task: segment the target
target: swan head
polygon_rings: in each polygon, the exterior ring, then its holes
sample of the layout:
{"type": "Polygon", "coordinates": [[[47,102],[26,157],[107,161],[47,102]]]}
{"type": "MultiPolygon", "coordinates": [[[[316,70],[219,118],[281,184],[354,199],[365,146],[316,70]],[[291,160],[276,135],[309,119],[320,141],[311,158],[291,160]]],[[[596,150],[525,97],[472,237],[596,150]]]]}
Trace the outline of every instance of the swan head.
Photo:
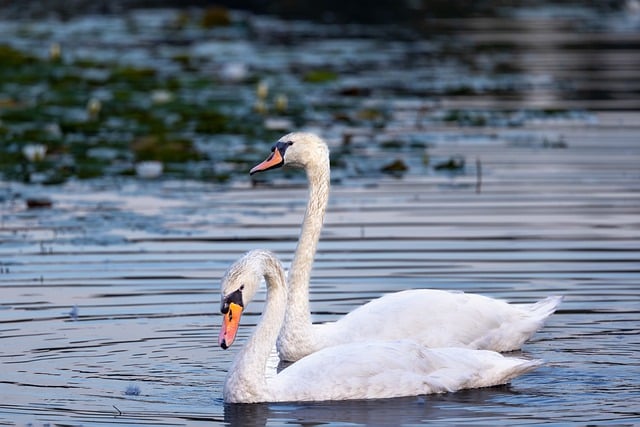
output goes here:
{"type": "Polygon", "coordinates": [[[224,349],[228,348],[233,342],[236,336],[242,313],[259,289],[264,276],[271,274],[271,267],[275,266],[282,267],[273,253],[265,250],[252,250],[243,256],[228,268],[221,281],[221,304],[220,311],[224,316],[219,338],[219,345],[224,349]]]}
{"type": "Polygon", "coordinates": [[[328,162],[328,155],[329,151],[325,142],[318,136],[312,133],[304,132],[293,132],[282,137],[271,147],[271,153],[268,158],[251,169],[250,174],[253,175],[255,173],[277,168],[287,165],[299,168],[307,168],[311,165],[323,161],[328,162]]]}

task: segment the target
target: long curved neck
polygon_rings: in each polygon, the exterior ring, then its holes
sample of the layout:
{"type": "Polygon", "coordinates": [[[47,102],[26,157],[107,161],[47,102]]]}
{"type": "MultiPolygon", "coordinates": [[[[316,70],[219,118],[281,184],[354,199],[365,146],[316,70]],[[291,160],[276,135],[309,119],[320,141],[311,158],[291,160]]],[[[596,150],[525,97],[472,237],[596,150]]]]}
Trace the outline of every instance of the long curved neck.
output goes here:
{"type": "Polygon", "coordinates": [[[267,296],[262,316],[254,332],[236,357],[225,382],[225,400],[230,402],[245,401],[249,395],[257,401],[264,399],[268,392],[265,374],[268,360],[283,322],[287,299],[287,289],[284,272],[281,265],[275,259],[267,258],[264,262],[264,275],[267,286],[267,296]]]}
{"type": "Polygon", "coordinates": [[[280,336],[282,340],[286,335],[295,336],[296,341],[310,338],[311,318],[309,306],[309,285],[312,268],[328,202],[330,183],[330,170],[328,149],[322,157],[318,157],[316,162],[310,164],[306,167],[306,171],[309,184],[309,197],[299,239],[287,279],[289,288],[289,305],[283,327],[280,336]]]}

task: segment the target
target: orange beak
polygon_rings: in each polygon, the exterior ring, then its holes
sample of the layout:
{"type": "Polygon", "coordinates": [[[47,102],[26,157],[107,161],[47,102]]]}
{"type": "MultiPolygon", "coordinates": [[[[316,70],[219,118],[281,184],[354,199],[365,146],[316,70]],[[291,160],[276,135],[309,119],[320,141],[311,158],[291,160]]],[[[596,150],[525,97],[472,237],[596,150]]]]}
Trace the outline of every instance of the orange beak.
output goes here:
{"type": "Polygon", "coordinates": [[[221,348],[226,349],[234,342],[238,329],[243,307],[235,303],[230,303],[228,312],[224,314],[223,322],[219,336],[219,344],[221,348]]]}
{"type": "Polygon", "coordinates": [[[253,175],[254,173],[264,171],[282,166],[284,162],[284,160],[278,148],[274,148],[273,152],[267,159],[255,166],[250,170],[250,175],[253,175]]]}

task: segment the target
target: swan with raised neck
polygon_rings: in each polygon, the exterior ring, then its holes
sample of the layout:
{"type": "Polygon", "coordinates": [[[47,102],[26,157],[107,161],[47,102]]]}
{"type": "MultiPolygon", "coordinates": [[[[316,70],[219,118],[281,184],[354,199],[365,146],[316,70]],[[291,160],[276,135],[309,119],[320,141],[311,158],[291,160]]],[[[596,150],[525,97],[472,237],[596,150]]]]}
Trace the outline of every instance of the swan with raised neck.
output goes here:
{"type": "Polygon", "coordinates": [[[309,285],[313,263],[327,208],[330,186],[330,166],[328,145],[317,135],[305,132],[295,132],[283,136],[274,144],[268,158],[251,169],[251,174],[287,166],[305,169],[309,185],[309,196],[298,242],[288,275],[289,299],[284,323],[278,338],[277,346],[280,357],[285,360],[293,361],[328,346],[355,341],[399,339],[398,334],[430,347],[462,347],[500,351],[516,350],[541,327],[561,301],[562,297],[548,297],[534,304],[513,304],[479,295],[428,289],[416,289],[388,294],[359,307],[337,321],[324,324],[312,324],[309,303],[309,285]]]}

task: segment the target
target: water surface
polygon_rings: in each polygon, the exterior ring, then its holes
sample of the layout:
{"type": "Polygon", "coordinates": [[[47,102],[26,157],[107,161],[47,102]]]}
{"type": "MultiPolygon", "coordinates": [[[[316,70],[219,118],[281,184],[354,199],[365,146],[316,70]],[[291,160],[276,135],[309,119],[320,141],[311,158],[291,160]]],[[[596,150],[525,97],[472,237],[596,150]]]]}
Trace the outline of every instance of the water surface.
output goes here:
{"type": "Polygon", "coordinates": [[[226,352],[216,347],[219,279],[226,267],[248,249],[262,247],[276,251],[286,264],[292,260],[307,190],[275,172],[269,185],[252,188],[248,181],[226,186],[184,181],[138,182],[132,180],[68,184],[53,188],[3,183],[0,259],[2,362],[0,418],[4,423],[93,425],[112,422],[153,425],[191,425],[214,422],[247,425],[290,423],[421,424],[430,421],[479,424],[566,422],[626,425],[640,422],[638,335],[640,250],[637,126],[610,127],[622,118],[604,113],[592,127],[555,126],[566,138],[568,149],[552,149],[508,144],[509,130],[501,131],[493,143],[439,144],[435,152],[461,151],[483,157],[483,191],[476,193],[475,174],[356,180],[334,186],[313,275],[312,306],[315,321],[330,321],[372,298],[401,289],[428,287],[475,292],[516,302],[532,302],[550,294],[565,295],[566,299],[544,328],[522,349],[525,356],[545,359],[547,365],[502,387],[384,401],[306,404],[222,405],[221,390],[226,369],[258,318],[262,297],[250,307],[238,343],[226,352]],[[54,203],[50,209],[26,209],[24,198],[47,195],[54,203]]]}

